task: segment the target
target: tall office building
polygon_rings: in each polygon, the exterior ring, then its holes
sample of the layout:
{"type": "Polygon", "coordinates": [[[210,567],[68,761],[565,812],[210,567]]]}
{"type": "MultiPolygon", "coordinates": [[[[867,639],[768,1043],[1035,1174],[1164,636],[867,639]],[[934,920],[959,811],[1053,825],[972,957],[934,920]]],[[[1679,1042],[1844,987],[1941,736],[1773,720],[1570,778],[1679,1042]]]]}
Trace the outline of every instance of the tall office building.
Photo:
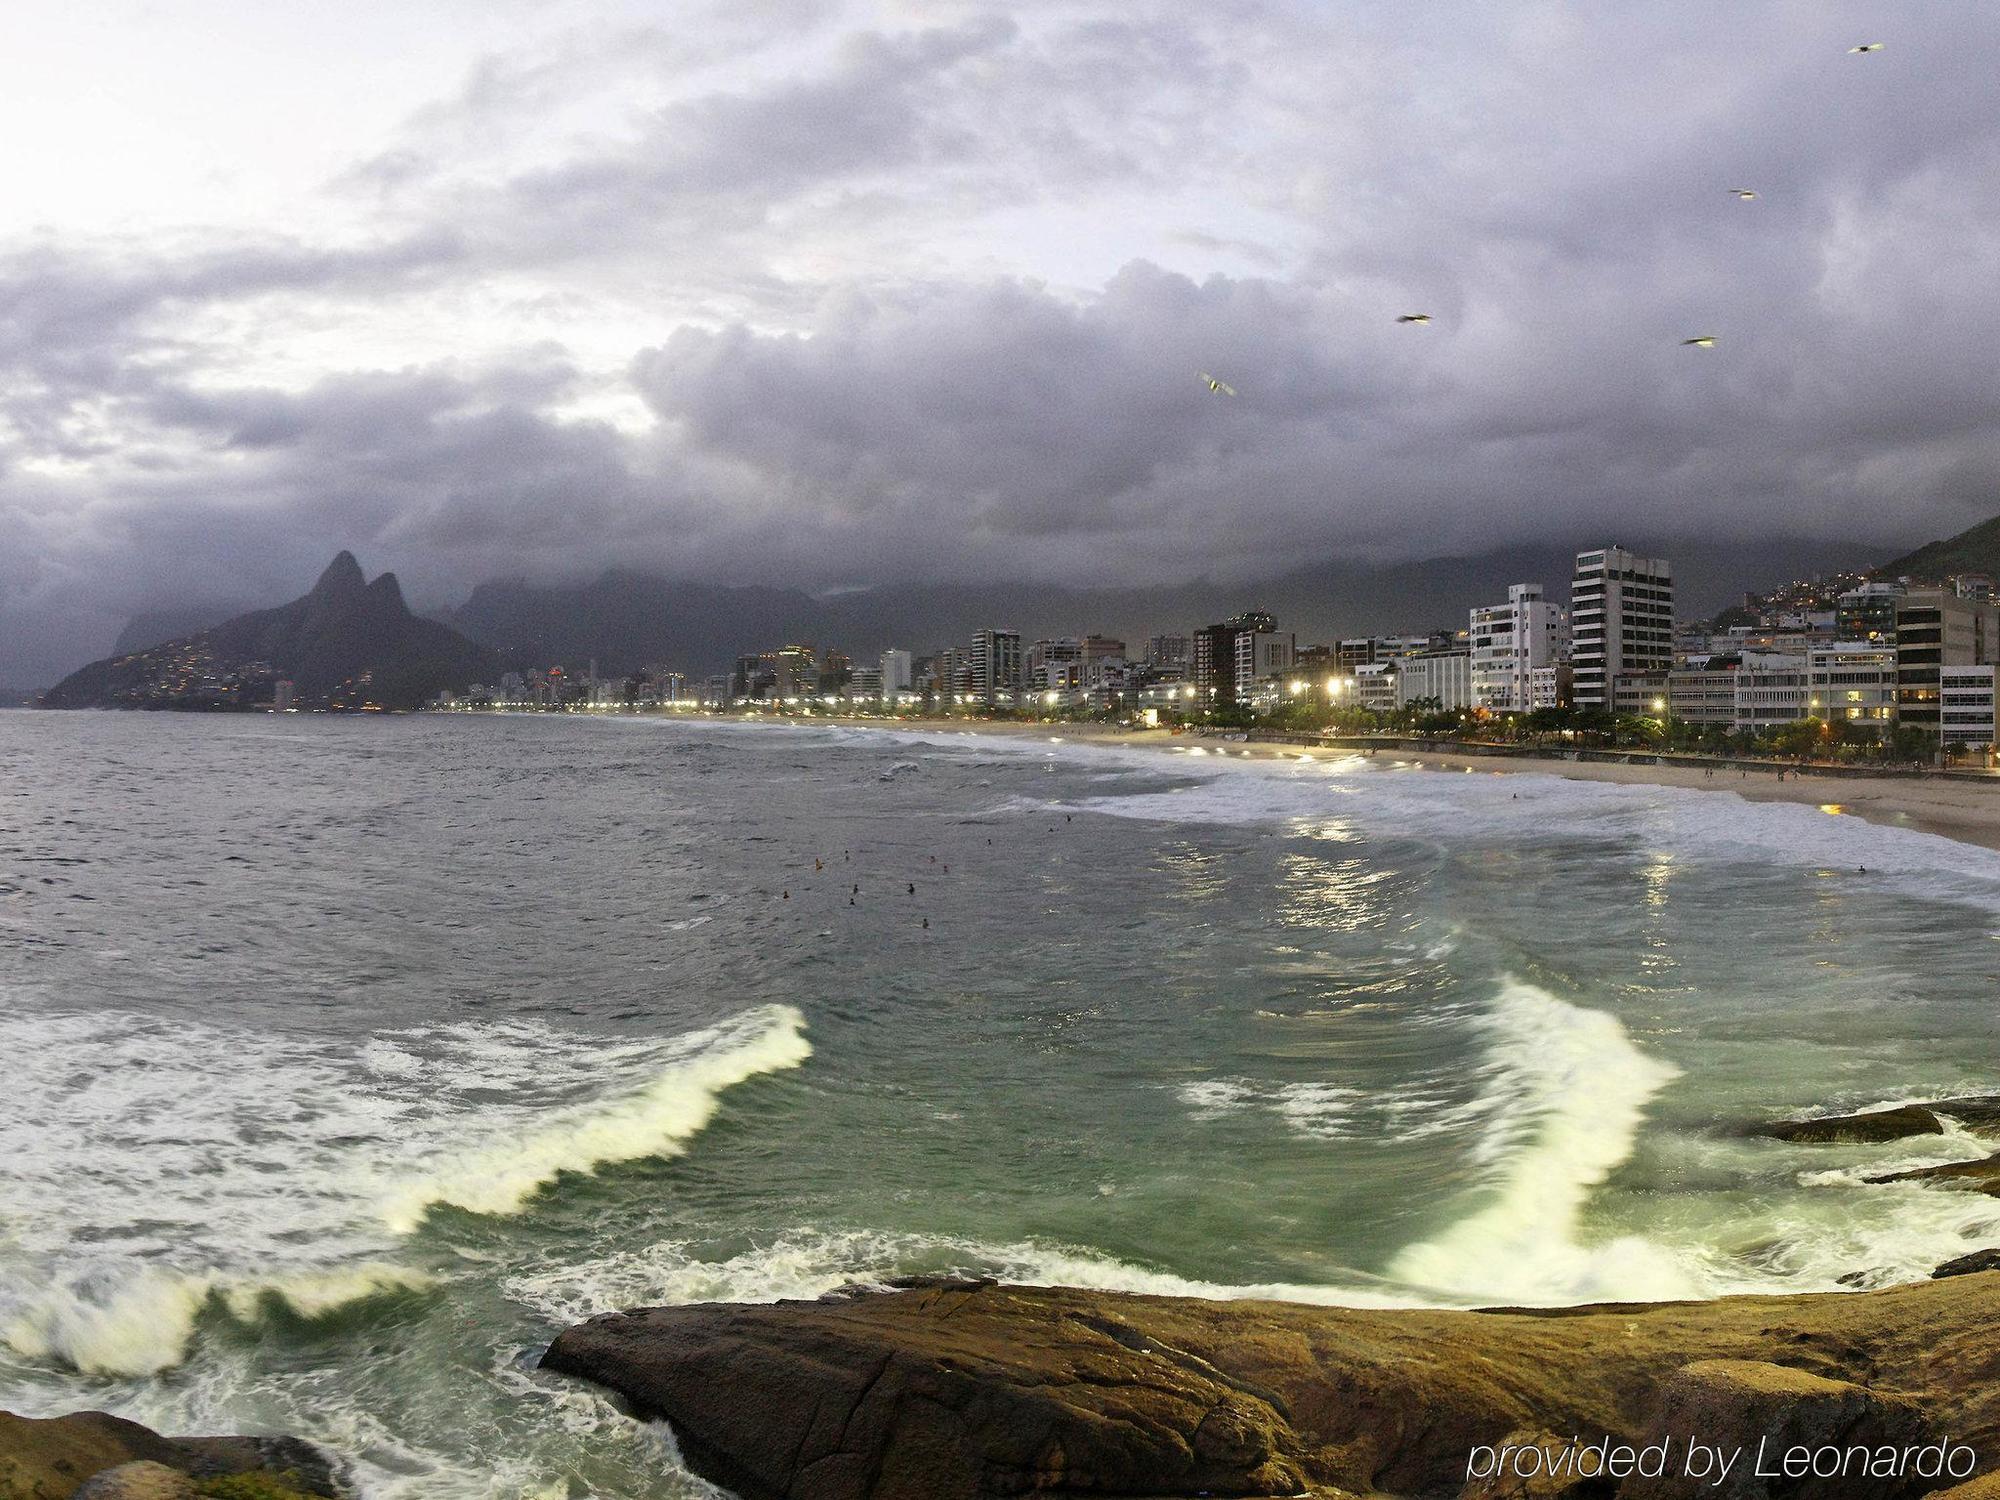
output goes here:
{"type": "Polygon", "coordinates": [[[1021,638],[1018,632],[984,628],[974,634],[968,655],[971,693],[989,704],[1020,690],[1023,678],[1023,658],[1021,638]]]}
{"type": "Polygon", "coordinates": [[[1539,669],[1556,666],[1566,658],[1569,647],[1569,623],[1563,609],[1547,600],[1541,583],[1511,585],[1506,604],[1474,608],[1470,613],[1470,655],[1472,704],[1495,711],[1524,711],[1533,706],[1533,674],[1539,669]]]}
{"type": "Polygon", "coordinates": [[[1147,649],[1147,664],[1156,671],[1176,670],[1185,672],[1190,662],[1190,645],[1189,636],[1168,634],[1155,636],[1149,639],[1147,649]]]}
{"type": "Polygon", "coordinates": [[[2000,654],[2000,609],[1987,600],[1966,597],[1950,589],[1932,588],[1909,591],[1896,600],[1894,643],[1897,661],[1897,722],[1937,736],[1941,730],[1943,668],[1991,665],[2000,654]]]}
{"type": "Polygon", "coordinates": [[[1273,634],[1276,630],[1276,617],[1266,611],[1247,611],[1222,622],[1204,627],[1195,632],[1192,643],[1192,673],[1194,685],[1201,695],[1200,701],[1209,706],[1233,702],[1238,691],[1237,638],[1244,634],[1273,634]]]}
{"type": "Polygon", "coordinates": [[[911,652],[893,648],[883,652],[880,659],[881,691],[885,699],[892,699],[895,695],[910,692],[913,684],[913,665],[911,652]]]}
{"type": "Polygon", "coordinates": [[[1615,678],[1625,674],[1665,673],[1672,668],[1674,595],[1670,561],[1639,556],[1612,545],[1578,553],[1573,574],[1570,611],[1575,704],[1579,709],[1611,710],[1615,678]]]}

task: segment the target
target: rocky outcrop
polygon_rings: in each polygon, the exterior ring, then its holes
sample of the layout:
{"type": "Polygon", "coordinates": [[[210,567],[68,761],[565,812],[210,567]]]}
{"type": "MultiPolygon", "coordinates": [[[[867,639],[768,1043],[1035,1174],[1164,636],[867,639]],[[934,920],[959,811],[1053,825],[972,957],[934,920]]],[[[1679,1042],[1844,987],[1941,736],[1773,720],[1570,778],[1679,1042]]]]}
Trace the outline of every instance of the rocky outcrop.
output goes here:
{"type": "Polygon", "coordinates": [[[347,1493],[338,1464],[315,1446],[290,1437],[167,1438],[139,1424],[99,1412],[85,1412],[52,1419],[32,1419],[0,1411],[0,1500],[177,1500],[180,1495],[234,1497],[244,1500],[306,1500],[310,1497],[338,1497],[347,1493]]]}
{"type": "Polygon", "coordinates": [[[1988,1157],[1871,1176],[1863,1180],[1875,1184],[1920,1181],[1971,1190],[2000,1197],[2000,1153],[1988,1157]]]}
{"type": "Polygon", "coordinates": [[[1824,1144],[1866,1144],[1887,1142],[1919,1135],[1943,1133],[1944,1127],[1932,1109],[1919,1105],[1908,1106],[1853,1114],[1779,1121],[1758,1128],[1758,1134],[1789,1142],[1824,1144]]]}
{"type": "Polygon", "coordinates": [[[1979,1250],[1940,1264],[1931,1273],[1933,1280],[2000,1269],[2000,1247],[1979,1250]]]}
{"type": "MultiPolygon", "coordinates": [[[[1150,1497],[1319,1495],[1640,1496],[1642,1482],[1516,1486],[1509,1475],[1479,1479],[1474,1451],[1506,1444],[1625,1443],[1775,1433],[1806,1441],[1892,1441],[1934,1432],[1970,1449],[1981,1469],[2000,1463],[2000,1275],[1972,1275],[1869,1293],[1486,1312],[1349,1310],[1263,1302],[1217,1302],[949,1280],[809,1303],[685,1306],[606,1315],[564,1332],[543,1365],[610,1386],[643,1416],[668,1418],[695,1467],[750,1500],[974,1500],[1022,1493],[1150,1497]]],[[[1957,1482],[1952,1478],[1847,1478],[1836,1491],[1776,1485],[1741,1491],[1742,1499],[1823,1493],[1845,1500],[1890,1500],[1957,1482]]]]}

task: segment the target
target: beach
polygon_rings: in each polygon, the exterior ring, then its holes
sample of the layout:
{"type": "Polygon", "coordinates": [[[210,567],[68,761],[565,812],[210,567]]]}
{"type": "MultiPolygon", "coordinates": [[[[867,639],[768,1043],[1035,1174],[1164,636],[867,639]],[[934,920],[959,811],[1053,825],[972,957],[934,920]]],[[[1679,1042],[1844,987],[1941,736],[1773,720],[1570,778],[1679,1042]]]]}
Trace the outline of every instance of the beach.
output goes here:
{"type": "Polygon", "coordinates": [[[1903,775],[1848,776],[1778,765],[1746,769],[1738,763],[1720,763],[1712,769],[1692,765],[1581,761],[1555,755],[1492,754],[1399,748],[1367,752],[1336,746],[1321,748],[1269,741],[1234,741],[1219,735],[1131,729],[1093,723],[1029,723],[957,718],[907,719],[817,715],[808,722],[897,731],[1044,739],[1069,743],[1270,760],[1333,759],[1368,753],[1379,767],[1479,774],[1556,776],[1567,780],[1729,793],[1754,802],[1787,802],[1817,807],[1830,815],[1857,817],[1877,824],[1913,829],[1989,849],[2000,849],[2000,776],[1988,782],[1903,775]]]}

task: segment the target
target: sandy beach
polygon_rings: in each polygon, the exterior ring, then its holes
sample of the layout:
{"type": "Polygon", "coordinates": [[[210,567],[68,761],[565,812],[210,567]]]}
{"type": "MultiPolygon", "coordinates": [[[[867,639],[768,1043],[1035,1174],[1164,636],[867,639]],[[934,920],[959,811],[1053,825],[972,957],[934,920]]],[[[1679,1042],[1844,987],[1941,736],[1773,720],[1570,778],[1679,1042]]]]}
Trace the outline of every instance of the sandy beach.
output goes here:
{"type": "MultiPolygon", "coordinates": [[[[1455,771],[1470,774],[1542,774],[1570,779],[1734,794],[1753,801],[1787,801],[1818,807],[1832,815],[1859,817],[1879,824],[1907,827],[1988,848],[2000,849],[2000,777],[1990,782],[1885,776],[1879,778],[1802,774],[1787,767],[1781,781],[1775,764],[1768,770],[1719,765],[1711,773],[1697,766],[1578,761],[1556,756],[1496,755],[1398,749],[1378,751],[1376,764],[1393,769],[1455,771]]],[[[886,720],[866,717],[816,718],[867,728],[1022,737],[1183,752],[1196,747],[1209,753],[1254,759],[1332,759],[1357,752],[1334,747],[1322,749],[1271,742],[1238,742],[1165,730],[1131,730],[1096,724],[1041,724],[965,719],[886,720]]]]}

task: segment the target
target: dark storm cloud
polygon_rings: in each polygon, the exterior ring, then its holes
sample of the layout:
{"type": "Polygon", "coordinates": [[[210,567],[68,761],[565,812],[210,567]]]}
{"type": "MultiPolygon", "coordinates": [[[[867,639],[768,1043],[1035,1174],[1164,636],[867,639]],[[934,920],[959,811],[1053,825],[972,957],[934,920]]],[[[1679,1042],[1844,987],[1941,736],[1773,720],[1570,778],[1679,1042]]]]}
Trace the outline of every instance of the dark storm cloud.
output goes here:
{"type": "Polygon", "coordinates": [[[104,647],[122,611],[179,593],[286,595],[342,545],[442,601],[489,574],[582,572],[611,562],[812,584],[896,576],[1022,574],[1082,581],[1261,573],[1337,549],[1403,558],[1627,527],[1900,540],[1947,532],[2000,508],[2000,121],[1989,76],[2000,18],[1972,7],[1901,11],[1785,0],[1705,16],[1554,5],[1341,8],[1231,1],[1208,8],[942,5],[843,29],[834,7],[741,9],[730,33],[635,31],[483,63],[327,189],[354,221],[336,244],[235,230],[124,244],[49,236],[0,249],[0,678],[46,675],[104,647]],[[304,326],[320,332],[503,302],[543,320],[571,305],[629,307],[633,335],[610,360],[489,326],[418,358],[354,356],[280,389],[242,360],[304,326]],[[540,135],[541,120],[622,80],[640,102],[616,129],[540,135]],[[654,414],[650,433],[598,419],[621,396],[654,414]],[[1881,31],[1892,46],[1864,59],[1844,49],[1881,31]],[[1237,399],[1210,396],[1198,370],[1234,383],[1237,399]]]}

